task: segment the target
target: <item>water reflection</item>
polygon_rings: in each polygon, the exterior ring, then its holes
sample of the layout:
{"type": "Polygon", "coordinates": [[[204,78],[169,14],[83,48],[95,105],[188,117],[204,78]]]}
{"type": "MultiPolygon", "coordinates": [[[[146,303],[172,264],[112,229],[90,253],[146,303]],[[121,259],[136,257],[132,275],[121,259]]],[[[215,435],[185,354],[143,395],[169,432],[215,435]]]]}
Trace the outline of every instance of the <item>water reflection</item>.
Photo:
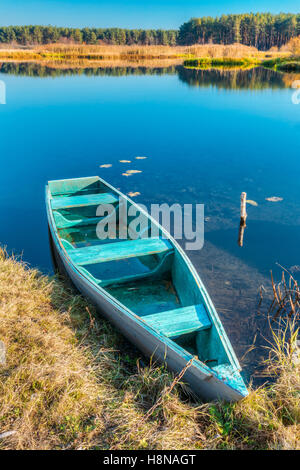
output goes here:
{"type": "Polygon", "coordinates": [[[283,89],[291,86],[294,80],[300,79],[300,74],[282,73],[261,67],[249,69],[196,69],[186,68],[181,65],[163,65],[164,61],[158,61],[158,66],[153,66],[139,65],[139,63],[123,65],[115,65],[111,60],[110,62],[89,66],[85,63],[78,65],[63,62],[57,63],[49,63],[45,64],[30,62],[4,62],[0,63],[0,73],[14,75],[43,78],[46,77],[55,77],[81,75],[90,76],[112,76],[114,77],[130,75],[178,75],[179,79],[190,86],[207,87],[213,86],[223,89],[234,89],[238,90],[247,89],[257,90],[270,89],[283,89]]]}
{"type": "Polygon", "coordinates": [[[166,66],[151,67],[135,65],[119,66],[120,65],[113,66],[111,60],[107,66],[104,62],[102,66],[72,65],[62,62],[58,64],[43,64],[31,62],[4,62],[0,64],[0,73],[14,75],[43,78],[50,77],[74,76],[78,75],[95,76],[110,76],[114,77],[130,75],[153,75],[176,74],[176,65],[166,66]]]}
{"type": "Polygon", "coordinates": [[[255,90],[272,89],[280,89],[290,87],[293,80],[295,80],[295,76],[291,77],[292,74],[285,74],[261,67],[254,68],[245,70],[239,69],[230,70],[226,69],[190,69],[179,66],[178,71],[179,79],[191,86],[208,87],[214,86],[218,88],[227,89],[234,89],[238,90],[249,89],[255,90]]]}

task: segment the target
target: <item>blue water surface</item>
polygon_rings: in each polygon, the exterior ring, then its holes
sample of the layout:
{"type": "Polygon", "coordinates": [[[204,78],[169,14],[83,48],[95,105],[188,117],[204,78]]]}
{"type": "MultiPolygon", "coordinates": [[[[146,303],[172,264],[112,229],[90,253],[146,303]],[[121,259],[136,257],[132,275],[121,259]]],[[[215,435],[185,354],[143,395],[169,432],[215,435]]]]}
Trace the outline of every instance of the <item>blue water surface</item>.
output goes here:
{"type": "Polygon", "coordinates": [[[299,188],[300,166],[300,106],[292,103],[292,90],[279,75],[261,75],[262,86],[254,87],[248,71],[238,87],[228,71],[215,77],[210,71],[196,72],[178,67],[165,73],[141,74],[87,76],[83,74],[69,76],[45,77],[0,73],[0,78],[6,85],[6,105],[0,105],[1,166],[0,177],[0,243],[17,254],[22,254],[24,260],[46,273],[51,272],[44,194],[45,182],[52,179],[99,175],[125,193],[132,191],[141,193],[135,200],[141,203],[203,203],[205,207],[205,244],[201,251],[188,253],[207,286],[240,359],[251,343],[259,326],[257,303],[260,288],[269,289],[270,269],[280,276],[280,270],[276,262],[297,274],[300,263],[300,197],[299,188]],[[246,191],[248,199],[255,201],[258,206],[248,205],[248,215],[243,248],[238,246],[239,204],[241,191],[246,191]],[[138,169],[141,173],[126,177],[122,175],[127,169],[138,169]],[[282,198],[278,203],[265,200],[274,196],[282,198]],[[147,156],[145,160],[136,160],[135,156],[147,156]],[[111,164],[111,168],[99,168],[103,164],[111,164]],[[130,164],[120,163],[119,160],[131,160],[130,164]]]}

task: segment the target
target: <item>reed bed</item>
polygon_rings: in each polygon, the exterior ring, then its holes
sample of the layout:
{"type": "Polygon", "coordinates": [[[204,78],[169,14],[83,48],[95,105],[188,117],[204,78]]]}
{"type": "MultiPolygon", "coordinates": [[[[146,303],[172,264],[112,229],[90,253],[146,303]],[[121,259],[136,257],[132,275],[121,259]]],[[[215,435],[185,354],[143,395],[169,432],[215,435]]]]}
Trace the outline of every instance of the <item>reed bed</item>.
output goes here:
{"type": "Polygon", "coordinates": [[[300,56],[295,56],[291,55],[287,57],[282,57],[270,59],[263,61],[263,66],[274,69],[274,70],[282,72],[296,73],[300,73],[300,56]]]}
{"type": "MultiPolygon", "coordinates": [[[[194,45],[189,47],[189,54],[197,58],[230,58],[239,59],[247,57],[264,57],[266,53],[258,50],[257,48],[243,45],[241,44],[224,45],[212,44],[205,45],[194,45]]],[[[277,52],[273,52],[273,54],[277,54],[277,52]]]]}
{"type": "Polygon", "coordinates": [[[91,60],[130,60],[134,61],[144,59],[150,60],[155,59],[167,59],[180,57],[186,53],[186,47],[156,46],[130,46],[98,45],[76,45],[54,44],[50,44],[26,50],[14,49],[0,49],[0,58],[17,59],[34,59],[45,60],[49,59],[64,60],[78,60],[82,59],[91,60]]]}
{"type": "Polygon", "coordinates": [[[219,58],[205,57],[206,58],[193,59],[189,59],[184,61],[184,66],[188,67],[205,68],[221,67],[228,68],[233,68],[231,67],[240,68],[246,68],[256,66],[261,64],[261,61],[255,58],[243,58],[223,57],[219,58]]]}
{"type": "Polygon", "coordinates": [[[0,60],[8,59],[19,60],[79,60],[83,59],[90,60],[126,60],[130,61],[159,59],[160,60],[179,58],[183,59],[204,57],[217,58],[247,58],[254,57],[258,58],[275,57],[282,55],[278,50],[267,53],[259,51],[255,48],[239,44],[225,45],[210,44],[206,45],[178,46],[142,46],[134,45],[128,46],[106,45],[66,44],[49,44],[41,46],[34,46],[26,49],[22,48],[6,47],[0,49],[0,60]]]}
{"type": "Polygon", "coordinates": [[[295,321],[298,322],[300,317],[300,288],[297,281],[289,271],[283,270],[282,275],[281,282],[275,283],[271,272],[271,279],[274,299],[273,297],[273,302],[272,302],[268,313],[272,316],[272,321],[276,320],[279,318],[286,317],[295,321]]]}
{"type": "Polygon", "coordinates": [[[9,256],[1,249],[0,254],[0,339],[5,349],[5,359],[2,354],[0,368],[0,449],[299,449],[300,419],[299,409],[300,367],[295,357],[296,347],[286,347],[298,333],[293,322],[274,332],[274,340],[266,366],[269,374],[274,376],[274,382],[256,390],[250,388],[250,395],[239,403],[201,403],[186,394],[182,376],[174,377],[165,368],[146,360],[133,348],[77,294],[61,279],[42,276],[37,270],[30,269],[20,260],[9,256]]]}

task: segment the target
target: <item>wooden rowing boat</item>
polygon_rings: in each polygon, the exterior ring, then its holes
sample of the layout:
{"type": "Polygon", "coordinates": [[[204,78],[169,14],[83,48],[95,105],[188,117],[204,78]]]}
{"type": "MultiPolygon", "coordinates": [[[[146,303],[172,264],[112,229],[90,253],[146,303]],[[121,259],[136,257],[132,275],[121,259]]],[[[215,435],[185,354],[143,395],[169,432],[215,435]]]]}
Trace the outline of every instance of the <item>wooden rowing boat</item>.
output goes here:
{"type": "Polygon", "coordinates": [[[180,373],[192,359],[184,375],[184,380],[196,394],[207,400],[222,399],[235,402],[248,394],[240,372],[240,366],[212,302],[191,262],[175,240],[140,207],[99,177],[84,178],[50,181],[46,187],[46,200],[51,242],[55,261],[58,267],[65,272],[79,291],[93,302],[101,313],[146,355],[166,364],[170,370],[180,373]],[[131,236],[133,216],[124,217],[124,206],[128,214],[135,212],[135,217],[139,217],[141,230],[138,235],[131,236]],[[99,227],[112,222],[111,217],[115,217],[115,233],[109,239],[99,227]]]}

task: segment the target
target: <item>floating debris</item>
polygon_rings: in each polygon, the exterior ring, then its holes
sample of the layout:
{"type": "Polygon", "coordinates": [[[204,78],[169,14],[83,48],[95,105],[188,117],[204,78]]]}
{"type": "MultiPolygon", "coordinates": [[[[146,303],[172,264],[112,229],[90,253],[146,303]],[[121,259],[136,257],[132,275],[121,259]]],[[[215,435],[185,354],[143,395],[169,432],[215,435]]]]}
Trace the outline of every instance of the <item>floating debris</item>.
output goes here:
{"type": "Polygon", "coordinates": [[[270,197],[266,198],[267,201],[272,202],[279,202],[283,200],[283,199],[284,198],[280,197],[272,196],[274,197],[270,197]]]}
{"type": "Polygon", "coordinates": [[[148,159],[147,158],[146,156],[138,156],[134,158],[136,158],[138,160],[148,159]]]}
{"type": "Polygon", "coordinates": [[[140,192],[131,192],[127,193],[130,197],[135,197],[140,195],[140,192]]]}
{"type": "Polygon", "coordinates": [[[128,177],[132,175],[128,173],[122,173],[122,175],[128,177]]]}
{"type": "Polygon", "coordinates": [[[129,174],[133,174],[142,173],[142,171],[140,170],[127,170],[126,173],[129,174]]]}
{"type": "Polygon", "coordinates": [[[112,164],[104,164],[99,166],[101,167],[99,168],[108,168],[112,167],[112,164]]]}
{"type": "Polygon", "coordinates": [[[258,207],[258,203],[256,201],[252,200],[246,200],[246,203],[256,207],[257,205],[258,207]]]}
{"type": "Polygon", "coordinates": [[[289,271],[293,273],[293,274],[299,272],[300,272],[300,266],[298,265],[293,265],[295,266],[291,266],[289,269],[289,271]]]}
{"type": "Polygon", "coordinates": [[[129,160],[119,160],[119,162],[124,163],[131,163],[131,161],[129,160]]]}

